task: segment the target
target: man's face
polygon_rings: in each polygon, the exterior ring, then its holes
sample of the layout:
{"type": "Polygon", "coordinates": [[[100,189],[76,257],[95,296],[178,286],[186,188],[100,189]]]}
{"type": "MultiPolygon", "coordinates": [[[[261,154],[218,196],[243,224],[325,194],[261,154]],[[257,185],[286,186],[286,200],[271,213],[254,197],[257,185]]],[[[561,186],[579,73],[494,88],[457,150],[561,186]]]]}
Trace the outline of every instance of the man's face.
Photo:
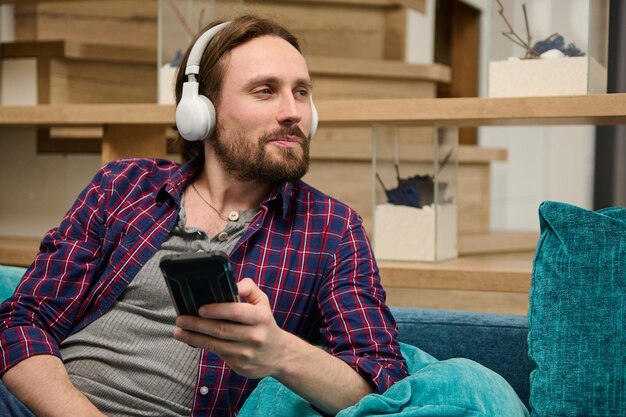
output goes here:
{"type": "Polygon", "coordinates": [[[237,47],[227,56],[221,92],[216,104],[217,118],[217,127],[213,148],[227,171],[238,179],[265,182],[293,181],[302,177],[308,169],[309,149],[309,140],[305,134],[310,130],[312,117],[310,101],[311,83],[304,57],[290,44],[281,38],[273,36],[262,36],[237,47]]]}

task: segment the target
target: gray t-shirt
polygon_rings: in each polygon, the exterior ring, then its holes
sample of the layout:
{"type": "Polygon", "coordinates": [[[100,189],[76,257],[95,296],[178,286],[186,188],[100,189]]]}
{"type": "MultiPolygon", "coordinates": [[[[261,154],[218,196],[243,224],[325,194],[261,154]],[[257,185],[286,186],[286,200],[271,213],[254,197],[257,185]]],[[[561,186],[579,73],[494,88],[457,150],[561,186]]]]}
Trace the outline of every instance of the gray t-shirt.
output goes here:
{"type": "Polygon", "coordinates": [[[256,210],[238,212],[238,220],[230,221],[222,232],[210,238],[200,229],[186,227],[185,211],[181,209],[177,224],[164,244],[142,268],[125,291],[106,314],[77,333],[70,336],[61,345],[61,353],[72,382],[81,391],[103,412],[110,417],[153,416],[166,417],[189,416],[191,409],[197,376],[200,351],[174,339],[173,334],[176,314],[161,272],[158,266],[162,256],[178,253],[219,250],[230,253],[254,216],[256,210]]]}

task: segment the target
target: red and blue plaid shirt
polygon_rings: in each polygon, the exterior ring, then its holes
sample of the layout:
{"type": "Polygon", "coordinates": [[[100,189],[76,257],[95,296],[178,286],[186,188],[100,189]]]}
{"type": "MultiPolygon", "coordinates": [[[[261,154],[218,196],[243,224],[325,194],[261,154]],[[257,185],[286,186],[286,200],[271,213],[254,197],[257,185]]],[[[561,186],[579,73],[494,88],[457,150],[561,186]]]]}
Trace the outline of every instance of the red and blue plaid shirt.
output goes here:
{"type": "MultiPolygon", "coordinates": [[[[400,353],[395,322],[384,302],[385,295],[380,283],[378,269],[359,216],[348,207],[300,181],[278,185],[265,201],[230,255],[237,280],[250,276],[268,296],[276,321],[282,328],[312,343],[322,343],[327,351],[346,362],[375,386],[376,392],[381,393],[407,374],[406,365],[400,353]]],[[[80,195],[59,226],[44,235],[39,253],[12,298],[0,305],[0,375],[23,359],[39,354],[52,354],[60,357],[59,344],[68,336],[79,331],[106,313],[138,272],[167,238],[178,217],[183,189],[202,166],[203,160],[195,160],[182,166],[168,161],[139,159],[113,162],[103,167],[80,195]]],[[[234,415],[259,381],[240,377],[213,353],[203,352],[200,357],[192,415],[234,415]]]]}

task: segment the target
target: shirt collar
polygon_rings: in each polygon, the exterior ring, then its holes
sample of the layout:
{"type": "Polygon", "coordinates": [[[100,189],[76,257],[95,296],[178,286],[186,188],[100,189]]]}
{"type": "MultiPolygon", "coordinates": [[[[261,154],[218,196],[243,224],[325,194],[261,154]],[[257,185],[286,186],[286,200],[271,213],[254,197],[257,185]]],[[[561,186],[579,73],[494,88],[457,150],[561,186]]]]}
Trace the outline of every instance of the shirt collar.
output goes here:
{"type": "MultiPolygon", "coordinates": [[[[156,200],[161,203],[164,202],[169,195],[176,201],[177,205],[180,205],[183,189],[196,175],[203,166],[205,157],[201,155],[183,164],[162,186],[157,193],[156,200]]],[[[282,218],[287,215],[294,185],[290,182],[284,182],[276,185],[261,205],[269,208],[269,204],[274,204],[282,209],[282,218]]]]}
{"type": "Polygon", "coordinates": [[[157,202],[162,203],[169,197],[173,198],[178,206],[181,202],[182,192],[184,188],[196,175],[202,167],[204,163],[204,156],[199,156],[182,165],[175,171],[172,176],[168,178],[158,191],[156,196],[157,202]]]}
{"type": "Polygon", "coordinates": [[[269,207],[269,204],[272,203],[278,208],[282,210],[281,214],[283,218],[287,216],[293,188],[293,184],[290,182],[284,182],[276,185],[272,190],[266,199],[262,202],[261,207],[265,206],[269,207]]]}

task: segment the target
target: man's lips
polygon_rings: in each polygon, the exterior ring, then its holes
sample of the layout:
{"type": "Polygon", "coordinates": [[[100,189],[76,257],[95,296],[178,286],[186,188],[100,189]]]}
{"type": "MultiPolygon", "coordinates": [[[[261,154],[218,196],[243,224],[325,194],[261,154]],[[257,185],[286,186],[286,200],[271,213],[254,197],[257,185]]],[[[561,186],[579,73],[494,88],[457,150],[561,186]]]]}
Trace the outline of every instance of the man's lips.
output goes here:
{"type": "Polygon", "coordinates": [[[282,136],[280,137],[274,138],[269,141],[269,142],[274,143],[280,146],[292,148],[297,146],[301,144],[301,139],[295,136],[282,136]]]}

